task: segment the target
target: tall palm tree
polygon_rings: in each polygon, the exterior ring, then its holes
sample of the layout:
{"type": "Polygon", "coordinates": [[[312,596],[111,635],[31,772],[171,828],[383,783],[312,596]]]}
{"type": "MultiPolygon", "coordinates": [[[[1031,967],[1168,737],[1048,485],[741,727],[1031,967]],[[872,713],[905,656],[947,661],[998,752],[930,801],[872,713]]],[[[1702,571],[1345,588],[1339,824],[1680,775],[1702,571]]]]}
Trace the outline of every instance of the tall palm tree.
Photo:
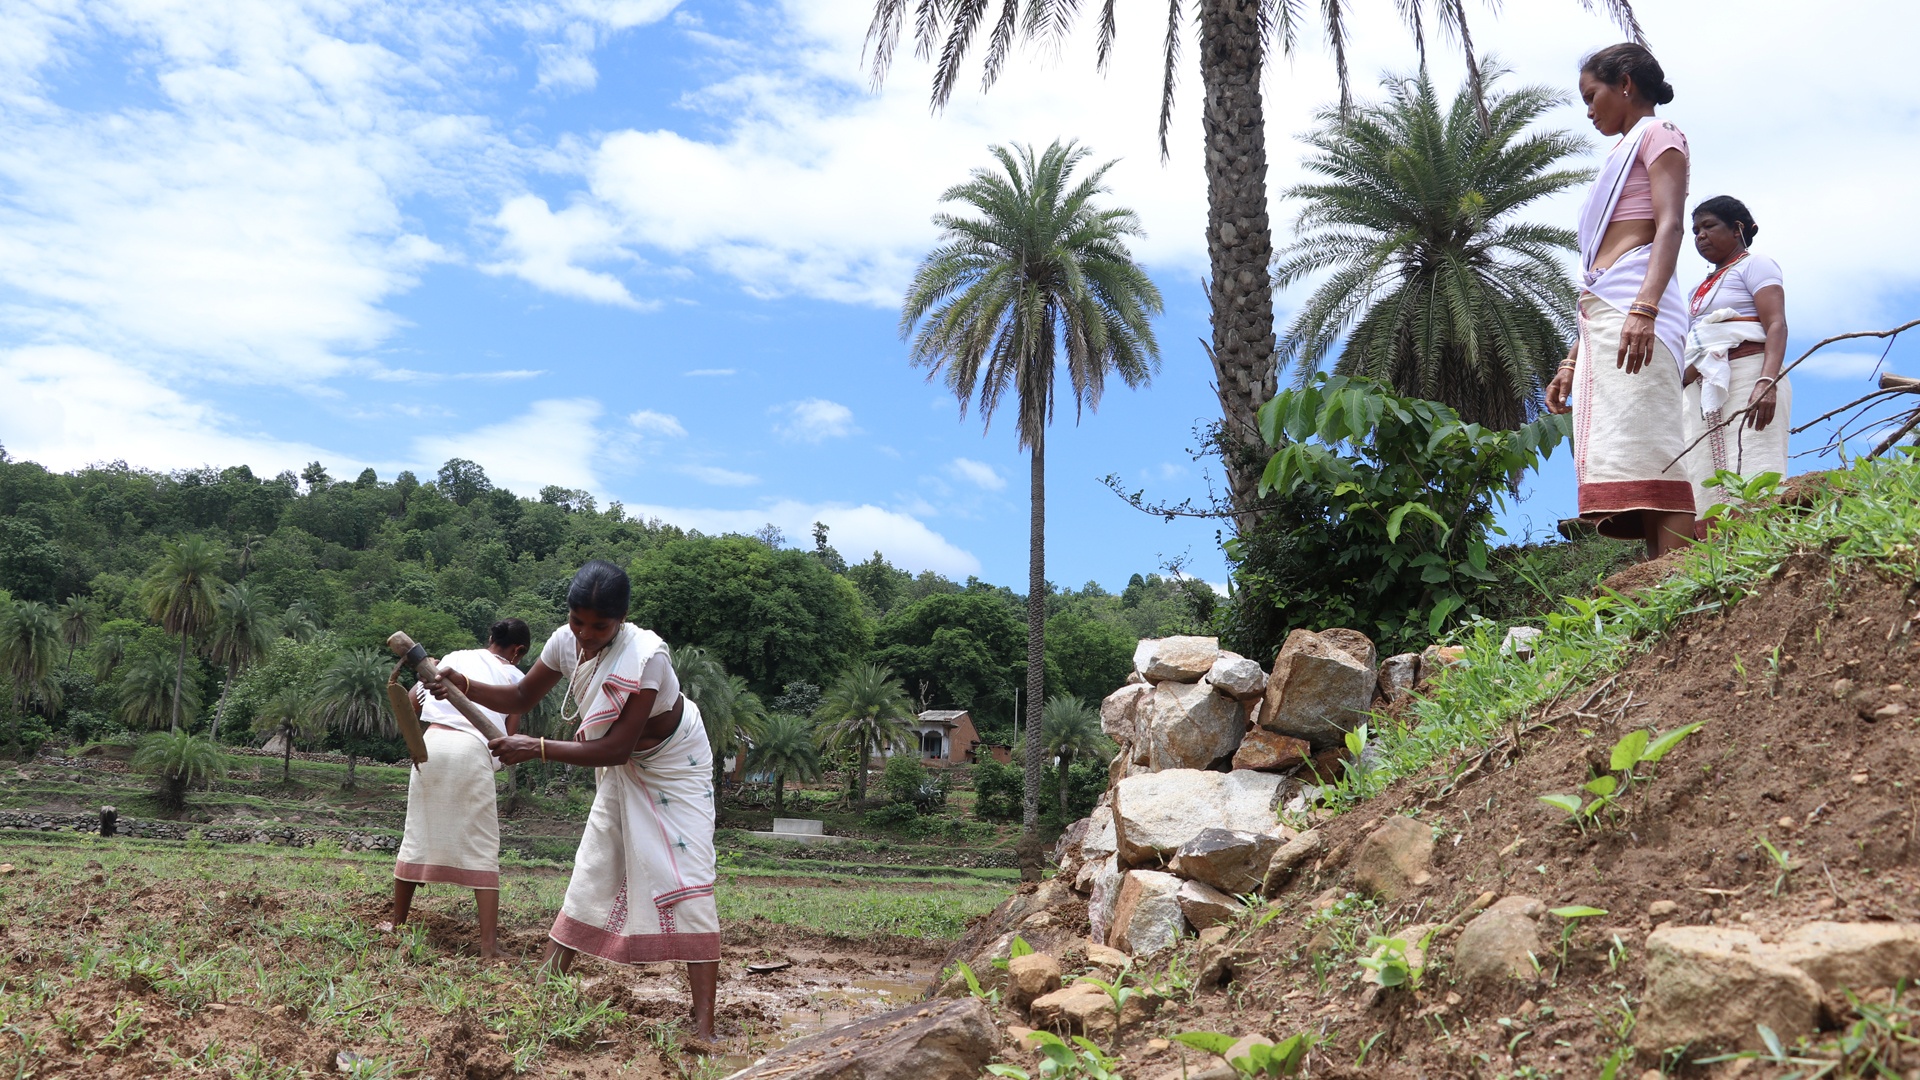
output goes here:
{"type": "Polygon", "coordinates": [[[354,736],[368,734],[392,737],[398,731],[387,707],[386,686],[391,663],[380,651],[372,648],[344,649],[321,674],[313,691],[314,715],[327,727],[342,732],[348,750],[349,772],[344,788],[355,788],[358,743],[354,736]]]}
{"type": "Polygon", "coordinates": [[[1046,702],[1043,718],[1043,730],[1046,752],[1057,759],[1059,807],[1063,822],[1069,812],[1070,768],[1076,758],[1099,754],[1110,744],[1102,732],[1098,710],[1076,695],[1056,694],[1046,702]]]}
{"type": "Polygon", "coordinates": [[[39,697],[45,706],[56,706],[58,690],[48,676],[60,642],[59,622],[52,609],[37,601],[7,603],[0,611],[0,666],[12,683],[12,703],[16,714],[23,715],[29,697],[39,697]]]}
{"type": "Polygon", "coordinates": [[[175,715],[176,725],[182,717],[189,722],[197,716],[199,701],[191,686],[182,694],[176,682],[176,669],[159,653],[142,651],[133,654],[121,676],[118,698],[121,721],[129,728],[153,728],[165,725],[170,715],[175,715]],[[175,705],[183,706],[183,714],[174,714],[175,705]]]}
{"type": "Polygon", "coordinates": [[[284,635],[300,643],[312,642],[322,631],[322,620],[317,607],[309,600],[301,599],[291,603],[280,620],[280,626],[284,635]]]}
{"type": "MultiPolygon", "coordinates": [[[[1208,191],[1207,241],[1210,263],[1211,342],[1208,347],[1223,419],[1215,435],[1239,522],[1249,524],[1267,457],[1254,413],[1276,390],[1272,291],[1268,275],[1273,246],[1265,183],[1267,163],[1262,82],[1271,53],[1294,54],[1310,8],[1318,7],[1324,35],[1335,60],[1342,100],[1348,100],[1349,3],[1340,0],[1194,0],[1203,100],[1204,165],[1208,191]]],[[[936,108],[944,107],[995,0],[876,0],[868,35],[876,83],[884,79],[905,26],[913,25],[915,54],[935,61],[931,99],[936,108]]],[[[1002,0],[986,40],[981,89],[991,88],[1020,38],[1056,44],[1083,9],[1098,8],[1097,67],[1104,72],[1118,25],[1117,0],[1084,5],[1078,0],[1002,0]]],[[[1425,0],[1392,0],[1424,58],[1430,18],[1462,48],[1473,84],[1479,86],[1478,67],[1464,0],[1433,0],[1431,15],[1425,0]]],[[[1179,0],[1146,7],[1165,28],[1159,126],[1162,150],[1166,154],[1178,59],[1188,33],[1189,3],[1179,0]]],[[[1629,0],[1597,0],[1633,41],[1644,40],[1629,0]]],[[[1582,9],[1593,10],[1596,0],[1576,0],[1582,9]]]]}
{"type": "Polygon", "coordinates": [[[1527,132],[1529,125],[1565,100],[1550,88],[1535,86],[1503,94],[1492,87],[1503,72],[1488,72],[1487,120],[1483,126],[1470,90],[1460,90],[1444,115],[1429,77],[1388,81],[1388,101],[1358,108],[1345,117],[1328,108],[1305,140],[1314,150],[1303,165],[1325,179],[1293,188],[1285,196],[1305,201],[1296,226],[1298,241],[1277,255],[1275,281],[1281,287],[1325,273],[1279,346],[1280,364],[1292,366],[1303,384],[1345,334],[1335,373],[1372,376],[1405,395],[1441,401],[1470,423],[1501,429],[1517,429],[1541,412],[1542,392],[1570,338],[1577,291],[1560,258],[1577,247],[1572,230],[1510,220],[1529,203],[1586,182],[1591,172],[1558,166],[1586,147],[1583,139],[1565,130],[1527,132]]]}
{"type": "Polygon", "coordinates": [[[744,748],[757,734],[768,713],[760,697],[751,691],[742,677],[727,674],[723,663],[706,649],[695,646],[670,647],[670,659],[684,693],[698,705],[710,745],[717,793],[724,768],[724,759],[744,748]]]}
{"type": "Polygon", "coordinates": [[[837,747],[853,750],[856,801],[866,799],[868,766],[872,753],[905,747],[910,741],[911,704],[903,688],[886,667],[860,662],[844,673],[828,688],[814,716],[822,736],[837,747]]]}
{"type": "Polygon", "coordinates": [[[814,728],[807,718],[788,714],[771,716],[756,736],[747,758],[747,768],[750,773],[769,772],[773,776],[774,814],[784,813],[784,784],[790,779],[809,781],[818,779],[821,773],[819,746],[814,728]]]}
{"type": "Polygon", "coordinates": [[[65,668],[70,671],[74,649],[89,644],[99,625],[98,611],[92,603],[77,595],[64,602],[58,610],[60,640],[69,648],[65,668]]]}
{"type": "Polygon", "coordinates": [[[122,633],[109,633],[100,639],[93,655],[94,673],[97,681],[105,682],[118,667],[127,657],[131,642],[128,636],[122,633]]]}
{"type": "Polygon", "coordinates": [[[1056,141],[1037,159],[1031,147],[992,149],[1004,172],[982,169],[943,195],[943,201],[964,203],[979,216],[935,215],[944,237],[918,268],[903,305],[901,334],[912,335],[912,361],[944,377],[964,413],[977,392],[982,421],[988,425],[1009,388],[1016,394],[1018,444],[1029,451],[1031,488],[1028,640],[1024,825],[1030,834],[1037,828],[1041,771],[1040,723],[1044,693],[1044,624],[1047,589],[1044,570],[1044,437],[1059,395],[1071,399],[1076,414],[1097,409],[1109,372],[1133,388],[1147,385],[1160,360],[1149,318],[1162,310],[1160,293],[1130,254],[1125,238],[1141,234],[1137,218],[1131,210],[1095,206],[1109,162],[1076,182],[1072,175],[1089,151],[1056,141]],[[1056,357],[1065,369],[1065,387],[1055,379],[1056,357]]]}
{"type": "Polygon", "coordinates": [[[210,658],[226,667],[226,677],[208,737],[216,741],[230,692],[240,670],[256,662],[263,656],[278,632],[276,623],[263,609],[261,602],[249,586],[242,583],[227,586],[220,594],[214,632],[209,647],[210,658]]]}
{"type": "Polygon", "coordinates": [[[221,551],[202,536],[187,536],[178,541],[163,544],[163,558],[145,583],[144,598],[149,616],[169,632],[180,637],[175,682],[176,690],[172,721],[174,731],[181,730],[182,693],[185,686],[184,669],[189,643],[212,625],[216,613],[221,551]]]}
{"type": "Polygon", "coordinates": [[[319,725],[312,702],[297,686],[283,688],[267,701],[255,718],[254,731],[281,737],[283,748],[283,784],[290,784],[290,758],[295,739],[313,738],[319,725]]]}
{"type": "Polygon", "coordinates": [[[243,582],[254,565],[261,545],[269,538],[262,534],[250,533],[244,535],[229,553],[234,559],[239,571],[240,578],[243,582]]]}

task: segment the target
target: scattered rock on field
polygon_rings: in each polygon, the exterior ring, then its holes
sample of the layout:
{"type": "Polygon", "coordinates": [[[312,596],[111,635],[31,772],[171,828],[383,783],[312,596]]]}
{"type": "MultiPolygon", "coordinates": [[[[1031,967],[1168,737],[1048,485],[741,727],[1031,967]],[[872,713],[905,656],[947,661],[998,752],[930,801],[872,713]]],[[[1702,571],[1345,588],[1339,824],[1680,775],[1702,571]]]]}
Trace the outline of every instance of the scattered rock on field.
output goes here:
{"type": "Polygon", "coordinates": [[[1289,841],[1278,849],[1270,861],[1262,885],[1262,894],[1271,897],[1302,864],[1323,854],[1325,850],[1324,839],[1318,830],[1308,830],[1289,841]]]}
{"type": "Polygon", "coordinates": [[[1269,731],[1306,740],[1320,747],[1341,745],[1344,733],[1361,723],[1370,707],[1377,680],[1372,643],[1358,632],[1338,629],[1316,633],[1298,628],[1291,632],[1276,657],[1259,718],[1261,725],[1269,731]]]}
{"type": "Polygon", "coordinates": [[[1275,821],[1273,809],[1283,780],[1277,775],[1252,771],[1220,772],[1180,769],[1124,778],[1112,789],[1117,851],[1122,868],[1157,865],[1202,831],[1212,827],[1253,830],[1265,829],[1275,821]]]}
{"type": "Polygon", "coordinates": [[[1281,772],[1296,768],[1311,757],[1312,745],[1305,740],[1256,728],[1245,733],[1232,759],[1232,768],[1236,770],[1251,770],[1281,772]]]}
{"type": "Polygon", "coordinates": [[[1414,689],[1418,685],[1420,657],[1416,652],[1393,655],[1380,663],[1377,684],[1380,693],[1390,702],[1396,701],[1414,689]]]}
{"type": "Polygon", "coordinates": [[[1655,1050],[1683,1044],[1703,1053],[1764,1048],[1756,1025],[1766,1024],[1787,1044],[1817,1029],[1822,997],[1820,986],[1803,971],[1774,957],[1753,932],[1719,927],[1666,925],[1653,931],[1646,940],[1646,989],[1635,1042],[1655,1050]]]}
{"type": "Polygon", "coordinates": [[[1419,681],[1422,685],[1437,678],[1448,668],[1464,660],[1466,650],[1460,646],[1451,646],[1431,645],[1421,653],[1419,681]]]}
{"type": "Polygon", "coordinates": [[[1912,924],[1811,922],[1796,929],[1768,951],[1771,956],[1799,968],[1823,988],[1836,993],[1845,988],[1861,994],[1870,989],[1893,987],[1903,980],[1911,982],[1920,972],[1920,927],[1912,924]]]}
{"type": "Polygon", "coordinates": [[[1283,845],[1282,837],[1267,833],[1258,833],[1222,828],[1207,828],[1182,844],[1175,854],[1169,868],[1180,876],[1207,884],[1230,895],[1244,894],[1258,889],[1275,852],[1283,845]]]}
{"type": "Polygon", "coordinates": [[[750,1080],[776,1076],[784,1080],[886,1080],[907,1075],[922,1080],[974,1080],[1001,1045],[1001,1035],[986,1004],[970,997],[912,1006],[827,1030],[787,1045],[733,1075],[729,1080],[750,1080]]]}
{"type": "Polygon", "coordinates": [[[1524,626],[1513,626],[1508,629],[1501,645],[1501,654],[1506,655],[1516,655],[1522,658],[1532,658],[1534,651],[1534,641],[1543,635],[1544,631],[1536,627],[1524,626]]]}
{"type": "Polygon", "coordinates": [[[1502,910],[1496,905],[1467,922],[1455,944],[1451,970],[1457,983],[1503,984],[1511,980],[1532,981],[1537,978],[1535,961],[1543,952],[1536,921],[1512,907],[1502,910]]]}
{"type": "Polygon", "coordinates": [[[1149,958],[1175,945],[1184,932],[1185,921],[1178,899],[1183,880],[1174,875],[1152,870],[1131,870],[1125,875],[1114,910],[1109,939],[1112,945],[1140,958],[1149,958]]]}
{"type": "Polygon", "coordinates": [[[1679,912],[1679,906],[1677,902],[1663,899],[1650,902],[1648,909],[1648,916],[1654,919],[1671,918],[1679,912]]]}
{"type": "Polygon", "coordinates": [[[1367,893],[1389,899],[1399,898],[1430,878],[1427,869],[1433,850],[1432,827],[1413,818],[1397,816],[1388,819],[1367,836],[1360,844],[1353,861],[1354,882],[1367,893]]]}

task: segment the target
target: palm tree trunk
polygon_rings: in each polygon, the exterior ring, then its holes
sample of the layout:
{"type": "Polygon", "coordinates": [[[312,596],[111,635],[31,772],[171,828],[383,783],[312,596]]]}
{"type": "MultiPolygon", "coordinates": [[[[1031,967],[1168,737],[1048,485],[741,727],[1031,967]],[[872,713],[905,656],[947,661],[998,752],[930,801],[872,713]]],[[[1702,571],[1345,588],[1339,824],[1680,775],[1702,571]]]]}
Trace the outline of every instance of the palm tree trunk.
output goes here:
{"type": "Polygon", "coordinates": [[[221,695],[217,705],[209,736],[209,740],[217,742],[218,733],[233,682],[237,673],[237,666],[230,664],[229,668],[228,677],[223,686],[221,695]]]}
{"type": "Polygon", "coordinates": [[[1029,592],[1027,606],[1027,652],[1023,824],[1028,831],[1037,829],[1043,764],[1042,714],[1045,696],[1044,627],[1047,598],[1044,559],[1044,432],[1044,428],[1034,437],[1031,451],[1031,481],[1029,592]]]}
{"type": "Polygon", "coordinates": [[[290,784],[290,770],[291,748],[293,730],[291,726],[282,726],[281,733],[283,740],[283,785],[290,784]]]}
{"type": "Polygon", "coordinates": [[[186,634],[182,632],[177,664],[172,713],[172,731],[177,734],[181,729],[182,701],[184,689],[184,662],[187,650],[188,639],[186,634]]]}
{"type": "Polygon", "coordinates": [[[1263,40],[1260,23],[1261,0],[1202,0],[1200,7],[1201,70],[1204,92],[1203,125],[1209,198],[1207,241],[1210,260],[1211,354],[1223,420],[1218,439],[1237,523],[1244,531],[1255,519],[1245,509],[1253,504],[1265,462],[1255,412],[1275,391],[1273,304],[1268,269],[1273,252],[1266,189],[1267,166],[1262,92],[1263,40]]]}
{"type": "Polygon", "coordinates": [[[774,777],[773,793],[774,797],[774,813],[778,815],[784,813],[784,773],[776,769],[774,777]]]}
{"type": "Polygon", "coordinates": [[[870,752],[870,745],[866,737],[862,736],[858,741],[855,768],[855,800],[857,805],[865,802],[867,790],[867,775],[870,752]]]}
{"type": "Polygon", "coordinates": [[[350,790],[356,788],[355,773],[357,758],[357,752],[353,744],[349,742],[349,773],[345,787],[350,790]]]}

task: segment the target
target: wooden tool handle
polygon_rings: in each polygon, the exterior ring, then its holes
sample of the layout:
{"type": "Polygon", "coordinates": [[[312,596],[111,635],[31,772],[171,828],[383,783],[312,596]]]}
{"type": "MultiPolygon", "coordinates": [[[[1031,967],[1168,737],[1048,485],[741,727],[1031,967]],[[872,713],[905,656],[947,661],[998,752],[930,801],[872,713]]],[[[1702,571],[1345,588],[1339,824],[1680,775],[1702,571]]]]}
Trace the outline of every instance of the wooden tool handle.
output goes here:
{"type": "MultiPolygon", "coordinates": [[[[423,681],[439,680],[439,669],[434,659],[428,655],[423,647],[417,644],[405,632],[394,632],[387,641],[388,649],[410,668],[423,681]]],[[[449,682],[445,687],[446,701],[474,725],[489,742],[505,737],[506,733],[480,708],[449,682]]]]}

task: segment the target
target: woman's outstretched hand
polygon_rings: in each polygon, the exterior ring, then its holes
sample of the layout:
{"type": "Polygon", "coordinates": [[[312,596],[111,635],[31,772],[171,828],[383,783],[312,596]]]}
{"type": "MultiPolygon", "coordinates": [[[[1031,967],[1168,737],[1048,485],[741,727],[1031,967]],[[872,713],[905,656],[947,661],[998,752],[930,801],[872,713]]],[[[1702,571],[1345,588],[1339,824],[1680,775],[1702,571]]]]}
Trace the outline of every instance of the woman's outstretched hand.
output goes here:
{"type": "Polygon", "coordinates": [[[1621,334],[1616,366],[1624,368],[1628,374],[1637,374],[1652,360],[1656,339],[1654,318],[1639,314],[1629,314],[1625,320],[1621,334]]]}
{"type": "Polygon", "coordinates": [[[506,765],[513,765],[540,757],[541,739],[524,735],[509,735],[502,738],[490,741],[488,745],[493,754],[506,765]]]}
{"type": "Polygon", "coordinates": [[[1570,397],[1573,384],[1574,368],[1562,366],[1546,388],[1546,407],[1549,413],[1564,414],[1570,411],[1570,397]]]}

